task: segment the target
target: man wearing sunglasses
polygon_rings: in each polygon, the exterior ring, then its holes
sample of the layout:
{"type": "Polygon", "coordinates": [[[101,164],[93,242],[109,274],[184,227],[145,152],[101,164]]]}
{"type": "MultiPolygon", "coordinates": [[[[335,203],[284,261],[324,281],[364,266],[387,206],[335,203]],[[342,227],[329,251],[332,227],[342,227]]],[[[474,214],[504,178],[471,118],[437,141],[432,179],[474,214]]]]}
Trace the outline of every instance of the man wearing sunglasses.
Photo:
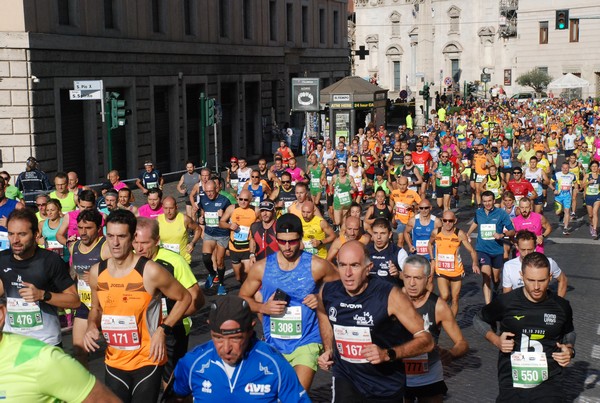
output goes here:
{"type": "Polygon", "coordinates": [[[263,315],[263,329],[266,342],[281,352],[294,368],[303,387],[309,390],[317,368],[317,360],[322,347],[317,317],[315,310],[317,306],[317,293],[323,283],[339,279],[339,275],[332,264],[301,249],[302,244],[303,230],[300,218],[289,213],[280,217],[276,222],[276,235],[279,251],[256,263],[250,271],[238,294],[248,302],[252,311],[263,315]],[[260,291],[260,300],[255,296],[260,291]]]}
{"type": "Polygon", "coordinates": [[[513,169],[513,178],[508,182],[506,190],[510,191],[515,195],[515,199],[518,204],[521,198],[527,197],[533,200],[538,197],[538,194],[531,183],[523,177],[523,173],[521,168],[518,167],[513,169]]]}
{"type": "Polygon", "coordinates": [[[431,234],[435,229],[439,229],[442,225],[441,220],[431,214],[432,205],[426,198],[418,204],[418,214],[410,218],[406,226],[404,233],[404,239],[411,254],[415,253],[424,257],[428,260],[432,259],[428,249],[428,245],[431,234]]]}

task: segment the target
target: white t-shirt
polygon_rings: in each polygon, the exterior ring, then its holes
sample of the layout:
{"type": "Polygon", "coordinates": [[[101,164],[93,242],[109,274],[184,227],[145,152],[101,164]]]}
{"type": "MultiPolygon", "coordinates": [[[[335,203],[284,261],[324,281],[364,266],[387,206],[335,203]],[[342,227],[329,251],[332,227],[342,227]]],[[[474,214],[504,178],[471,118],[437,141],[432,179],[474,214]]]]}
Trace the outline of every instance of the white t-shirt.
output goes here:
{"type": "Polygon", "coordinates": [[[575,145],[576,135],[574,134],[568,134],[568,133],[563,136],[564,145],[566,150],[571,150],[575,149],[575,145]]]}
{"type": "MultiPolygon", "coordinates": [[[[513,290],[517,288],[523,287],[524,285],[521,275],[520,275],[522,264],[521,258],[518,257],[511,260],[507,261],[504,265],[502,273],[502,284],[503,288],[512,288],[513,290]]],[[[552,258],[548,258],[550,263],[550,270],[551,274],[554,279],[558,279],[562,272],[557,263],[552,258]]]]}

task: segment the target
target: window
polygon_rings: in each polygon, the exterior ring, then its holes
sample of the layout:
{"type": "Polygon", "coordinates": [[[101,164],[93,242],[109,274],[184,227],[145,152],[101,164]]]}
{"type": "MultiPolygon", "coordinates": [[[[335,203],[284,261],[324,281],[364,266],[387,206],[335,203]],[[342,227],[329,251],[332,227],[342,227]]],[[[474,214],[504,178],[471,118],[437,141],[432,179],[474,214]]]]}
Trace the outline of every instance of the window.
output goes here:
{"type": "Polygon", "coordinates": [[[104,25],[106,29],[115,29],[116,27],[116,20],[114,12],[115,11],[115,7],[114,0],[104,0],[104,25]]]}
{"type": "Polygon", "coordinates": [[[291,3],[286,3],[286,38],[287,42],[293,42],[294,40],[294,25],[293,4],[291,3]]]}
{"type": "Polygon", "coordinates": [[[59,25],[71,25],[71,16],[69,4],[69,0],[58,0],[57,4],[58,8],[58,19],[59,25]]]}
{"type": "Polygon", "coordinates": [[[541,21],[539,24],[539,44],[547,44],[548,42],[548,21],[541,21]]]}
{"type": "Polygon", "coordinates": [[[548,68],[547,66],[543,66],[541,67],[536,67],[536,70],[543,73],[548,74],[548,68]]]}
{"type": "Polygon", "coordinates": [[[569,30],[570,28],[570,42],[579,42],[579,19],[570,19],[569,30]]]}
{"type": "Polygon", "coordinates": [[[333,43],[337,45],[340,41],[339,32],[340,32],[339,19],[339,13],[336,9],[333,12],[333,43]]]}
{"type": "Polygon", "coordinates": [[[269,3],[269,37],[271,41],[276,41],[277,39],[277,5],[276,0],[270,0],[269,3]]]}
{"type": "Polygon", "coordinates": [[[319,41],[322,45],[326,43],[326,24],[325,13],[325,9],[319,9],[319,41]]]}
{"type": "Polygon", "coordinates": [[[451,75],[452,77],[456,77],[459,74],[460,70],[460,60],[458,59],[451,59],[451,75]]]}
{"type": "Polygon", "coordinates": [[[308,43],[308,7],[306,6],[302,6],[302,11],[301,15],[302,21],[302,42],[307,43],[308,43]]]}
{"type": "Polygon", "coordinates": [[[400,61],[393,61],[393,75],[394,83],[393,88],[394,86],[394,91],[399,91],[401,86],[400,64],[400,61]]]}
{"type": "Polygon", "coordinates": [[[194,35],[193,22],[193,17],[195,8],[194,7],[193,0],[183,0],[184,31],[185,35],[194,35]]]}
{"type": "Polygon", "coordinates": [[[458,32],[459,30],[459,16],[451,16],[450,19],[450,31],[453,32],[458,32]]]}
{"type": "Polygon", "coordinates": [[[153,32],[158,33],[162,32],[161,31],[161,20],[160,22],[161,15],[160,4],[160,0],[152,0],[151,4],[152,18],[152,28],[153,32]]]}
{"type": "Polygon", "coordinates": [[[243,0],[242,9],[243,17],[242,15],[243,21],[243,31],[244,39],[252,39],[252,0],[243,0]]]}
{"type": "Polygon", "coordinates": [[[229,0],[218,0],[219,8],[219,34],[221,38],[229,38],[229,29],[230,25],[229,16],[229,0]]]}

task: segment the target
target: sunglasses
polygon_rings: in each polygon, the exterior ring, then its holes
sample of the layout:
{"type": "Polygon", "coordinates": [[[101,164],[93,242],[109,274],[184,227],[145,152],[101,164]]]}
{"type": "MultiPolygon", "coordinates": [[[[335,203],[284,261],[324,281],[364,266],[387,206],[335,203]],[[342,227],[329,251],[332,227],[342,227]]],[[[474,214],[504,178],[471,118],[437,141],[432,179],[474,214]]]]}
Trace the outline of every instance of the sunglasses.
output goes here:
{"type": "Polygon", "coordinates": [[[519,171],[516,172],[513,172],[513,175],[520,175],[523,173],[519,171]]]}
{"type": "Polygon", "coordinates": [[[290,240],[284,240],[277,238],[277,243],[282,246],[285,246],[286,244],[290,246],[295,246],[299,244],[301,240],[301,238],[298,238],[290,240]]]}
{"type": "Polygon", "coordinates": [[[260,176],[251,176],[251,178],[260,178],[260,176]]]}
{"type": "Polygon", "coordinates": [[[281,183],[291,183],[291,181],[283,181],[282,179],[281,183]]]}
{"type": "Polygon", "coordinates": [[[358,162],[358,160],[357,159],[353,159],[352,162],[358,162]]]}
{"type": "Polygon", "coordinates": [[[418,209],[421,210],[428,210],[432,208],[430,207],[423,207],[419,206],[418,209]]]}
{"type": "Polygon", "coordinates": [[[451,219],[442,219],[442,222],[445,223],[454,223],[455,220],[451,219]]]}
{"type": "Polygon", "coordinates": [[[246,202],[250,200],[251,199],[245,198],[238,198],[238,201],[244,201],[246,202]]]}

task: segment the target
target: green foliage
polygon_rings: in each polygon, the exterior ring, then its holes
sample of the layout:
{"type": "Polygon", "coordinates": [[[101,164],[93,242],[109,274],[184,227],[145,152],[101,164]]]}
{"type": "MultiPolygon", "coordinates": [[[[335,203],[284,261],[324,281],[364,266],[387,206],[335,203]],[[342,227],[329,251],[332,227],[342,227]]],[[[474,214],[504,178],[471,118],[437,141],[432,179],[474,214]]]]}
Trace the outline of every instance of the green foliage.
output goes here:
{"type": "Polygon", "coordinates": [[[516,81],[519,85],[531,87],[536,93],[542,92],[552,80],[552,77],[545,72],[538,69],[533,69],[519,76],[516,81]]]}

